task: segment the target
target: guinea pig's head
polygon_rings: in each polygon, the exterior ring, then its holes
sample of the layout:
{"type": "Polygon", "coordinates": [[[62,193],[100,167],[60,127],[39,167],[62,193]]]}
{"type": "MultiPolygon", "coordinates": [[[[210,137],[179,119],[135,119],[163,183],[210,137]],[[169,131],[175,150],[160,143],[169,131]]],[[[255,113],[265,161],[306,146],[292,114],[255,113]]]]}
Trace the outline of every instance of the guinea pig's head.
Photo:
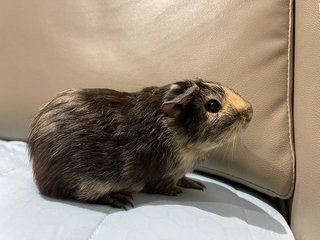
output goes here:
{"type": "Polygon", "coordinates": [[[218,83],[206,81],[199,79],[194,81],[188,80],[182,81],[175,83],[166,86],[166,91],[162,105],[162,111],[164,112],[170,127],[179,134],[178,135],[185,143],[209,150],[225,143],[234,138],[239,132],[247,127],[252,117],[253,112],[251,104],[245,100],[237,93],[231,89],[218,83]]]}

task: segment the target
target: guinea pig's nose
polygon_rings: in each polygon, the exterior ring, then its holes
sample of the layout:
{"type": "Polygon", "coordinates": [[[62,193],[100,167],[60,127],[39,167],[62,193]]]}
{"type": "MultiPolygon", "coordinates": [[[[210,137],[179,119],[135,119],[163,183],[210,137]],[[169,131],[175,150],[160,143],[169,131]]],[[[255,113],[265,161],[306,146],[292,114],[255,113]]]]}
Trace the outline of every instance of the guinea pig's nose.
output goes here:
{"type": "Polygon", "coordinates": [[[248,123],[251,121],[253,114],[252,106],[251,104],[242,112],[242,116],[243,116],[245,121],[248,123]]]}

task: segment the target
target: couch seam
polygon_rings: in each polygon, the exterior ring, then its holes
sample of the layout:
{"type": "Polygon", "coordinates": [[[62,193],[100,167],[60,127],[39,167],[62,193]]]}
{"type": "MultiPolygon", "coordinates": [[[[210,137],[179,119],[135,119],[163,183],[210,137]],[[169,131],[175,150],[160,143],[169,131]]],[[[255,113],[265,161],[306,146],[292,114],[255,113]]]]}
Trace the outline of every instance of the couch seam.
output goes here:
{"type": "Polygon", "coordinates": [[[101,221],[96,227],[92,233],[89,237],[88,240],[92,240],[93,238],[99,230],[100,230],[101,226],[108,216],[109,215],[105,215],[101,221]]]}
{"type": "MultiPolygon", "coordinates": [[[[290,85],[292,87],[292,83],[291,81],[291,85],[290,84],[290,80],[293,81],[294,80],[289,78],[292,74],[292,68],[291,66],[292,62],[290,61],[291,57],[291,53],[294,49],[291,49],[292,31],[293,27],[292,22],[292,7],[293,1],[291,0],[289,2],[289,17],[288,40],[288,44],[287,63],[288,67],[287,68],[287,106],[288,128],[288,133],[290,150],[291,154],[292,168],[292,175],[291,184],[288,193],[283,197],[287,198],[291,196],[293,192],[295,181],[295,157],[292,137],[293,133],[292,112],[290,107],[290,85]]],[[[292,98],[292,94],[291,92],[291,96],[292,98]]],[[[292,100],[291,103],[292,105],[292,100]]]]}

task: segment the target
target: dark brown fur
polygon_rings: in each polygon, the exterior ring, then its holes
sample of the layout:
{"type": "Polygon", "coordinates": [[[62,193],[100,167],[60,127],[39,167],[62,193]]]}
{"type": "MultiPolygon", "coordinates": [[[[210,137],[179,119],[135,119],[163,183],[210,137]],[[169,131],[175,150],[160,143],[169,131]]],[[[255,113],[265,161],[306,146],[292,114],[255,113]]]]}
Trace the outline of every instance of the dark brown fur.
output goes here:
{"type": "Polygon", "coordinates": [[[90,89],[70,90],[61,93],[43,107],[33,120],[28,143],[33,165],[34,176],[40,192],[45,195],[58,198],[71,198],[89,202],[100,202],[116,207],[123,207],[127,204],[131,204],[130,198],[132,193],[141,191],[171,195],[176,195],[181,192],[181,187],[189,187],[203,190],[204,184],[188,179],[184,176],[187,171],[191,171],[199,162],[199,158],[210,150],[227,141],[239,130],[246,126],[251,117],[252,111],[251,105],[242,99],[239,95],[217,83],[207,82],[199,79],[195,81],[187,80],[159,87],[149,87],[135,93],[120,92],[108,89],[90,89]],[[218,99],[222,106],[221,112],[215,114],[208,113],[204,105],[211,98],[218,99]],[[243,101],[234,103],[231,101],[243,101]]]}

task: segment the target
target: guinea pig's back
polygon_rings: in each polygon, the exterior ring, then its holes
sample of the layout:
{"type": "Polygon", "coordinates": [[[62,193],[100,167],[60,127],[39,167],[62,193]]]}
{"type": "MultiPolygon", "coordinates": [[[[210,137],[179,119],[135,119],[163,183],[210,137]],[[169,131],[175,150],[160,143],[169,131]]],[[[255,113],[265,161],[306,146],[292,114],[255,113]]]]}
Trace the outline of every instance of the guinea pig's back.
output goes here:
{"type": "Polygon", "coordinates": [[[87,177],[96,176],[106,178],[110,178],[117,174],[121,169],[121,164],[114,164],[118,161],[121,143],[117,142],[122,140],[119,136],[127,131],[127,121],[125,113],[130,108],[133,103],[135,98],[134,94],[119,92],[107,89],[82,89],[80,90],[69,90],[59,94],[41,109],[34,119],[31,125],[31,130],[28,141],[35,179],[40,191],[44,194],[57,197],[70,197],[73,191],[72,186],[75,186],[79,180],[87,177]],[[110,176],[104,174],[109,172],[110,176]]]}

